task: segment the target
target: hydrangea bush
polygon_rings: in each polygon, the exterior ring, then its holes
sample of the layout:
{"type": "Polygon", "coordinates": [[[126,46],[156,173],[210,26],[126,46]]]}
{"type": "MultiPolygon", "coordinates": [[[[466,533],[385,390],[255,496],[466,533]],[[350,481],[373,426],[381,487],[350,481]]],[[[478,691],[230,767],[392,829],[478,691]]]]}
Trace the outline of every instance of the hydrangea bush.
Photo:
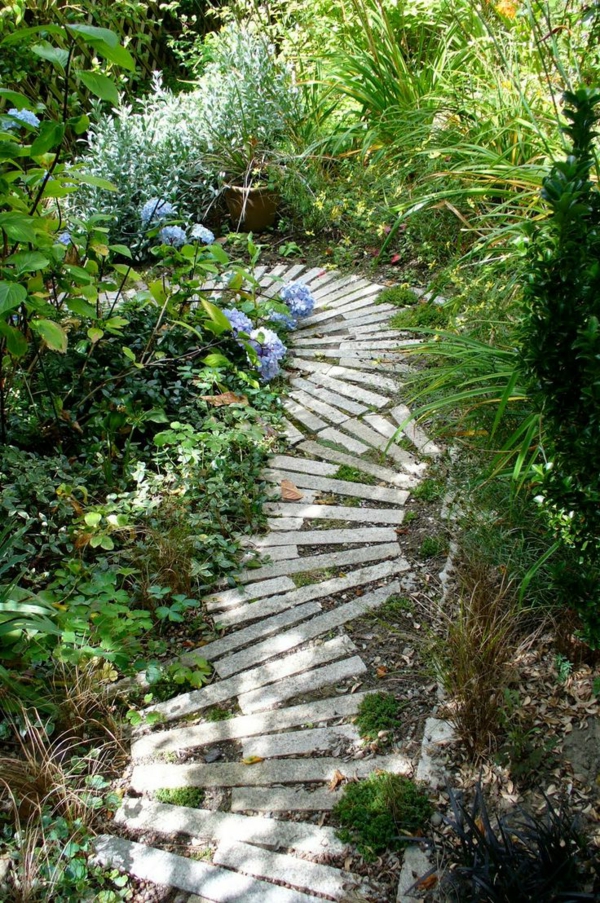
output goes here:
{"type": "Polygon", "coordinates": [[[310,316],[313,312],[315,303],[314,298],[308,286],[300,282],[289,282],[279,291],[279,296],[288,308],[292,317],[301,319],[310,316]]]}
{"type": "Polygon", "coordinates": [[[279,374],[280,370],[280,362],[286,354],[287,349],[277,334],[273,331],[264,327],[252,330],[250,334],[250,343],[256,352],[258,359],[258,367],[262,381],[269,381],[279,374]]]}

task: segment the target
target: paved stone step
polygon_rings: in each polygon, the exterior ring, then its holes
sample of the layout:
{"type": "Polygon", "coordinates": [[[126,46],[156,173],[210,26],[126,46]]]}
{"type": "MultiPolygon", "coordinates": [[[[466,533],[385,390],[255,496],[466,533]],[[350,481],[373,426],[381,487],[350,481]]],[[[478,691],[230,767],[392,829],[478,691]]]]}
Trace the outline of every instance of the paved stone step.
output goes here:
{"type": "Polygon", "coordinates": [[[341,349],[343,345],[351,344],[354,350],[364,347],[372,348],[375,343],[384,342],[395,340],[390,347],[397,347],[402,340],[400,335],[395,339],[395,333],[388,329],[375,332],[372,325],[353,327],[346,326],[343,332],[320,333],[317,326],[314,332],[316,334],[306,336],[302,334],[294,345],[295,350],[307,347],[327,347],[336,346],[341,349]]]}
{"type": "Polygon", "coordinates": [[[340,366],[355,369],[360,369],[369,372],[375,371],[384,374],[397,374],[401,375],[409,373],[410,369],[409,365],[403,362],[402,358],[397,358],[396,355],[389,359],[385,358],[379,358],[376,360],[366,360],[359,358],[340,357],[338,362],[340,366]]]}
{"type": "Polygon", "coordinates": [[[283,882],[301,890],[321,894],[333,900],[339,900],[345,897],[347,890],[360,885],[360,879],[348,872],[344,872],[331,866],[315,863],[286,854],[279,853],[236,841],[223,841],[219,845],[213,858],[215,864],[222,865],[257,878],[283,882]]]}
{"type": "MultiPolygon", "coordinates": [[[[369,524],[378,523],[401,524],[404,516],[404,510],[397,508],[383,508],[349,507],[333,505],[302,504],[296,506],[294,513],[304,520],[336,520],[369,524]]],[[[274,515],[285,516],[290,508],[284,503],[269,503],[266,507],[270,514],[274,515]]]]}
{"type": "Polygon", "coordinates": [[[293,559],[298,557],[298,546],[289,544],[289,534],[287,540],[288,544],[282,544],[276,547],[265,547],[264,552],[261,554],[268,556],[273,561],[293,559]]]}
{"type": "MultiPolygon", "coordinates": [[[[359,313],[365,313],[373,311],[374,305],[372,298],[359,299],[333,309],[329,309],[324,304],[321,311],[304,320],[304,325],[307,327],[315,326],[331,320],[336,317],[352,318],[352,314],[358,317],[359,313]]],[[[391,313],[397,309],[390,305],[383,304],[377,306],[378,311],[391,313]]]]}
{"type": "Polygon", "coordinates": [[[339,395],[346,396],[354,400],[357,400],[369,406],[377,408],[385,407],[389,402],[389,398],[354,385],[349,384],[341,380],[334,379],[325,374],[320,373],[317,375],[311,375],[308,380],[315,384],[329,389],[333,392],[339,395]]]}
{"type": "MultiPolygon", "coordinates": [[[[267,519],[267,528],[270,530],[281,531],[289,531],[291,535],[291,538],[296,538],[292,536],[294,531],[299,531],[303,525],[303,518],[285,517],[279,517],[275,516],[267,519]]],[[[291,512],[294,508],[289,508],[291,512]]]]}
{"type": "Polygon", "coordinates": [[[327,423],[316,415],[292,399],[288,398],[284,402],[283,406],[289,415],[301,423],[310,430],[314,432],[326,427],[327,423]]]}
{"type": "MultiPolygon", "coordinates": [[[[391,436],[386,437],[362,421],[356,420],[349,420],[341,425],[344,431],[375,448],[394,460],[408,472],[420,476],[426,468],[426,465],[419,464],[411,454],[390,441],[391,436]]],[[[392,427],[391,434],[395,432],[392,427]]]]}
{"type": "Polygon", "coordinates": [[[351,658],[335,662],[312,670],[308,670],[279,681],[275,684],[238,696],[238,703],[241,710],[244,714],[251,714],[278,706],[287,701],[333,684],[337,684],[350,679],[354,680],[359,676],[367,672],[367,668],[357,654],[351,658]]]}
{"type": "Polygon", "coordinates": [[[329,757],[288,759],[266,761],[247,765],[240,763],[184,764],[170,764],[164,763],[134,766],[130,784],[136,792],[152,792],[162,788],[199,787],[270,786],[274,784],[329,783],[337,772],[349,779],[366,777],[377,769],[394,773],[409,775],[412,770],[411,759],[398,755],[350,760],[329,757]]]}
{"type": "MultiPolygon", "coordinates": [[[[143,717],[156,712],[161,714],[166,722],[181,718],[260,688],[264,688],[269,684],[292,675],[299,675],[298,681],[306,670],[341,658],[356,651],[356,647],[347,636],[339,636],[325,643],[311,646],[309,649],[276,659],[272,662],[255,667],[197,690],[190,691],[146,708],[142,712],[143,717]]],[[[245,714],[258,709],[248,709],[245,714]]]]}
{"type": "Polygon", "coordinates": [[[334,443],[350,452],[360,455],[365,454],[372,450],[372,446],[359,441],[355,438],[332,427],[320,431],[317,438],[321,441],[326,441],[334,443]]]}
{"type": "Polygon", "coordinates": [[[155,755],[204,747],[217,743],[241,739],[304,725],[333,720],[357,714],[360,703],[366,694],[362,693],[353,693],[314,701],[255,715],[242,715],[217,722],[203,722],[196,724],[147,734],[134,740],[131,748],[132,758],[136,761],[155,755]]]}
{"type": "Polygon", "coordinates": [[[339,272],[332,270],[326,270],[322,267],[313,267],[299,277],[297,281],[310,286],[314,297],[315,292],[339,277],[339,272]]]}
{"type": "Polygon", "coordinates": [[[317,753],[330,752],[341,744],[359,745],[361,740],[359,732],[353,724],[343,724],[330,727],[316,728],[275,734],[247,739],[243,744],[243,757],[259,756],[263,758],[271,758],[300,755],[308,753],[317,753]]]}
{"type": "Polygon", "coordinates": [[[355,300],[355,298],[372,298],[380,293],[382,287],[359,277],[356,280],[335,291],[329,290],[320,300],[320,306],[327,308],[338,306],[342,306],[347,303],[347,299],[355,300]]]}
{"type": "Polygon", "coordinates": [[[203,722],[178,728],[147,734],[134,740],[131,748],[132,758],[137,761],[144,758],[169,752],[199,748],[226,741],[242,739],[271,732],[352,716],[357,713],[360,703],[366,694],[362,693],[355,693],[318,700],[269,712],[252,715],[242,715],[217,722],[203,722]]]}
{"type": "MultiPolygon", "coordinates": [[[[385,558],[393,558],[399,554],[398,537],[390,543],[377,543],[371,546],[365,545],[359,549],[344,549],[339,552],[326,552],[320,555],[307,555],[290,560],[280,561],[275,564],[267,564],[257,570],[244,571],[239,577],[240,581],[255,580],[259,577],[262,570],[266,578],[278,574],[303,574],[323,568],[350,566],[356,564],[363,564],[367,561],[379,561],[385,558]]],[[[274,607],[268,604],[263,609],[263,605],[253,606],[261,610],[274,611],[278,606],[274,607]]],[[[224,624],[230,623],[229,619],[219,618],[219,623],[224,624]]]]}
{"type": "Polygon", "coordinates": [[[208,610],[211,611],[248,602],[295,589],[295,583],[285,576],[280,576],[273,579],[265,579],[247,586],[241,586],[234,589],[224,590],[205,597],[204,601],[208,610]]]}
{"type": "MultiPolygon", "coordinates": [[[[218,661],[219,674],[223,677],[233,674],[300,646],[312,639],[342,626],[349,621],[359,617],[377,608],[393,595],[399,593],[400,585],[396,580],[386,585],[341,605],[330,611],[318,615],[270,639],[226,656],[218,661]]],[[[390,570],[399,571],[401,565],[389,562],[390,570]]]]}
{"type": "Polygon", "coordinates": [[[331,299],[343,292],[351,292],[365,285],[369,285],[369,283],[361,277],[354,275],[347,275],[343,276],[337,272],[336,280],[330,281],[326,287],[322,286],[317,289],[313,292],[313,296],[320,307],[331,299]]]}
{"type": "Polygon", "coordinates": [[[285,787],[236,787],[231,790],[231,812],[238,812],[253,811],[257,812],[330,811],[341,798],[342,790],[331,791],[327,789],[317,788],[310,790],[294,786],[285,787]]]}
{"type": "Polygon", "coordinates": [[[343,495],[396,505],[404,505],[408,497],[408,492],[399,489],[377,486],[356,482],[301,473],[290,472],[289,478],[285,476],[288,472],[267,468],[264,472],[265,479],[271,482],[278,483],[287,478],[300,488],[305,488],[316,490],[321,493],[331,493],[339,495],[343,495]]]}
{"type": "Polygon", "coordinates": [[[343,575],[325,580],[319,580],[296,589],[292,592],[262,600],[258,603],[248,604],[219,613],[215,616],[215,620],[223,626],[231,626],[271,615],[313,599],[322,599],[340,592],[375,581],[397,566],[399,551],[398,543],[392,543],[339,552],[306,557],[289,563],[289,567],[301,572],[308,572],[335,565],[356,564],[375,560],[377,564],[364,568],[356,568],[343,575]],[[301,569],[297,568],[299,560],[307,564],[301,569]]]}
{"type": "Polygon", "coordinates": [[[115,823],[129,830],[143,831],[148,830],[166,835],[183,834],[205,841],[233,840],[265,845],[274,849],[281,848],[293,849],[299,852],[341,854],[346,847],[336,836],[335,829],[302,822],[287,821],[240,815],[227,812],[192,808],[161,803],[147,798],[125,799],[115,815],[115,823]]]}
{"type": "Polygon", "coordinates": [[[304,434],[292,423],[288,420],[284,418],[282,422],[284,427],[284,433],[289,444],[294,445],[301,441],[305,438],[304,434]]]}
{"type": "Polygon", "coordinates": [[[411,413],[409,409],[406,405],[399,404],[389,412],[405,434],[419,450],[423,454],[435,457],[441,454],[441,450],[418,426],[414,420],[409,420],[411,413]]]}
{"type": "MultiPolygon", "coordinates": [[[[295,536],[298,545],[333,545],[342,544],[347,545],[363,543],[388,543],[397,541],[397,535],[394,528],[382,527],[376,528],[342,529],[299,531],[295,536]]],[[[252,544],[262,554],[273,554],[277,548],[289,548],[289,534],[285,533],[270,533],[265,537],[261,537],[252,544]]]]}
{"type": "Polygon", "coordinates": [[[355,368],[333,365],[330,370],[328,375],[333,378],[339,378],[347,382],[355,383],[356,382],[369,386],[375,389],[380,389],[391,395],[397,393],[400,387],[398,379],[382,376],[376,373],[370,371],[366,372],[355,368]]]}
{"type": "Polygon", "coordinates": [[[294,401],[301,405],[306,409],[310,410],[330,421],[339,424],[349,417],[349,413],[344,413],[323,400],[320,400],[302,389],[297,387],[291,392],[290,396],[294,401]]]}
{"type": "MultiPolygon", "coordinates": [[[[338,348],[323,347],[318,349],[308,348],[298,348],[304,358],[318,358],[331,359],[332,364],[336,363],[341,366],[358,367],[364,368],[364,363],[372,362],[375,369],[386,364],[401,368],[405,356],[400,352],[389,351],[371,352],[367,351],[355,352],[348,350],[343,352],[338,348]]],[[[399,368],[398,372],[408,372],[409,368],[406,364],[403,370],[399,368]]]]}
{"type": "MultiPolygon", "coordinates": [[[[298,447],[299,451],[355,468],[364,473],[369,474],[383,481],[405,488],[411,488],[418,485],[418,478],[406,474],[397,472],[389,468],[375,464],[362,458],[347,454],[312,440],[307,440],[298,447]]],[[[299,542],[298,537],[294,537],[294,542],[299,542]]]]}
{"type": "Polygon", "coordinates": [[[298,280],[306,269],[305,264],[297,264],[287,268],[284,264],[274,268],[271,272],[278,277],[272,284],[263,294],[263,298],[271,298],[276,297],[287,283],[298,280]]]}
{"type": "Polygon", "coordinates": [[[323,476],[332,476],[337,472],[338,467],[334,465],[316,461],[310,458],[303,458],[298,456],[280,455],[276,455],[269,459],[269,464],[274,468],[286,470],[297,471],[323,476]]]}
{"type": "MultiPolygon", "coordinates": [[[[349,327],[348,320],[342,319],[340,320],[321,323],[311,327],[304,327],[302,330],[302,336],[313,337],[320,334],[322,335],[335,334],[341,331],[346,331],[349,327]]],[[[379,312],[369,313],[352,318],[352,326],[361,327],[374,327],[379,328],[384,326],[390,320],[390,314],[389,310],[379,311],[379,305],[374,309],[379,312]]]]}
{"type": "Polygon", "coordinates": [[[195,894],[212,903],[319,903],[319,898],[279,886],[201,861],[189,859],[138,843],[107,835],[101,835],[94,841],[95,859],[103,866],[123,869],[126,873],[139,879],[164,885],[195,894]]]}
{"type": "Polygon", "coordinates": [[[382,312],[386,312],[391,316],[392,313],[397,312],[397,308],[392,305],[383,303],[373,305],[369,308],[356,304],[352,304],[337,309],[339,314],[347,321],[354,321],[362,318],[369,313],[382,312]]]}
{"type": "Polygon", "coordinates": [[[350,352],[359,354],[364,351],[372,351],[376,352],[382,350],[393,350],[398,348],[399,343],[399,339],[389,339],[389,337],[383,340],[361,340],[354,338],[350,341],[346,342],[340,342],[339,347],[341,352],[352,351],[350,352]]]}
{"type": "Polygon", "coordinates": [[[319,384],[319,377],[314,381],[304,379],[300,377],[290,379],[292,386],[300,388],[306,393],[313,395],[344,412],[358,416],[362,414],[367,413],[369,409],[363,405],[350,400],[336,392],[332,392],[319,384]]]}

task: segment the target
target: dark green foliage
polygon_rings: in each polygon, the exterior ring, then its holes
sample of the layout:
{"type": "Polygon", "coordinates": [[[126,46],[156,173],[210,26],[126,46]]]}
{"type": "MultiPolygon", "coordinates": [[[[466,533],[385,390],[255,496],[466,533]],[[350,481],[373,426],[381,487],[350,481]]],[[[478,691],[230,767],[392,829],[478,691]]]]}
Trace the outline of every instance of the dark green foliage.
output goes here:
{"type": "Polygon", "coordinates": [[[375,693],[366,695],[360,704],[356,721],[361,737],[371,740],[376,740],[380,731],[391,731],[398,727],[398,703],[392,695],[384,693],[375,693]]]}
{"type": "Polygon", "coordinates": [[[160,789],[155,792],[156,799],[161,803],[194,808],[198,808],[202,806],[205,794],[203,788],[187,787],[179,787],[181,788],[160,789]]]}
{"type": "Polygon", "coordinates": [[[377,297],[377,303],[382,304],[390,304],[400,308],[418,304],[419,300],[418,296],[411,289],[404,286],[393,286],[384,289],[377,297]]]}
{"type": "Polygon", "coordinates": [[[412,489],[412,493],[413,497],[429,502],[442,498],[445,489],[445,485],[442,481],[429,478],[427,478],[412,489]]]}
{"type": "Polygon", "coordinates": [[[460,901],[479,901],[483,903],[530,903],[535,900],[551,903],[555,901],[595,900],[595,895],[576,892],[587,883],[579,871],[579,863],[585,856],[585,840],[567,806],[558,810],[546,799],[546,814],[533,817],[521,809],[516,816],[499,818],[494,827],[479,784],[471,808],[450,791],[453,818],[446,819],[458,839],[458,851],[454,844],[448,848],[448,853],[459,865],[448,873],[457,889],[460,901]]]}
{"type": "Polygon", "coordinates": [[[419,549],[419,557],[423,559],[433,558],[446,553],[448,546],[447,540],[441,536],[428,536],[423,540],[419,549]]]}
{"type": "Polygon", "coordinates": [[[388,773],[372,774],[368,779],[346,785],[341,799],[332,811],[342,826],[338,836],[345,842],[354,842],[364,858],[369,860],[389,849],[401,849],[406,838],[422,832],[431,816],[433,809],[425,793],[408,778],[388,773]]]}
{"type": "Polygon", "coordinates": [[[233,713],[219,706],[215,706],[207,710],[205,714],[205,720],[212,722],[216,722],[230,719],[233,715],[233,713]]]}
{"type": "Polygon", "coordinates": [[[597,648],[600,644],[600,609],[596,595],[600,569],[600,327],[600,194],[590,178],[600,93],[582,87],[574,93],[565,93],[567,126],[563,129],[572,141],[572,151],[565,161],[556,162],[543,182],[543,196],[552,214],[534,232],[528,256],[528,277],[525,289],[526,315],[522,329],[523,369],[530,382],[530,393],[543,418],[546,453],[551,464],[540,470],[542,493],[548,514],[563,542],[580,550],[579,572],[564,573],[565,593],[581,612],[587,641],[597,648]]]}
{"type": "Polygon", "coordinates": [[[358,468],[346,465],[340,465],[333,478],[342,480],[373,485],[377,483],[377,479],[373,476],[371,474],[365,473],[358,468]]]}
{"type": "Polygon", "coordinates": [[[447,311],[443,306],[432,303],[420,303],[408,310],[401,311],[393,316],[390,320],[389,324],[392,328],[400,330],[405,329],[416,329],[420,328],[427,329],[443,329],[448,326],[449,316],[447,311]]]}

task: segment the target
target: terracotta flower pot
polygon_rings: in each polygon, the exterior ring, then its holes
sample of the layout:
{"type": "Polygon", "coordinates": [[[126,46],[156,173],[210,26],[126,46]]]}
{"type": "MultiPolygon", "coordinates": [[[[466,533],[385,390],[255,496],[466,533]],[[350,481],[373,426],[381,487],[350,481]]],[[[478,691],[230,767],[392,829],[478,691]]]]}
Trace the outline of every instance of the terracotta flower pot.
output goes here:
{"type": "Polygon", "coordinates": [[[228,186],[225,191],[225,200],[235,228],[250,232],[262,232],[274,223],[279,203],[279,198],[276,192],[269,188],[254,187],[228,186]]]}

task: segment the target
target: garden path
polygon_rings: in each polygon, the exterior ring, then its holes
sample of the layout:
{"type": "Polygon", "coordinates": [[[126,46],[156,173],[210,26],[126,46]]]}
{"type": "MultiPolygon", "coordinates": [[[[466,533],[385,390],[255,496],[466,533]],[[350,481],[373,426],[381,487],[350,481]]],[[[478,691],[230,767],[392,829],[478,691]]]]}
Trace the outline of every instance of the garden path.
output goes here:
{"type": "Polygon", "coordinates": [[[375,302],[382,286],[354,276],[295,265],[258,272],[264,291],[275,293],[282,281],[300,280],[309,284],[316,301],[315,311],[296,332],[288,359],[290,393],[286,400],[288,453],[274,456],[265,476],[280,488],[279,499],[268,505],[270,533],[252,538],[251,544],[271,561],[241,574],[238,587],[213,594],[206,601],[207,609],[228,632],[196,652],[213,664],[218,681],[150,708],[164,716],[158,731],[136,733],[132,746],[131,792],[115,816],[118,833],[97,838],[96,853],[101,863],[118,867],[137,878],[190,893],[190,900],[235,903],[312,903],[324,900],[382,900],[381,891],[344,867],[347,850],[324,820],[339,797],[342,779],[365,776],[377,768],[410,775],[414,764],[402,754],[380,756],[363,749],[352,720],[365,693],[357,692],[368,669],[343,626],[382,605],[410,579],[411,563],[400,556],[397,531],[403,519],[406,499],[427,466],[423,459],[440,451],[414,424],[405,425],[408,409],[401,401],[401,377],[409,369],[386,322],[395,308],[375,302]],[[157,802],[152,793],[159,788],[204,787],[210,807],[197,809],[157,802]],[[211,706],[236,703],[242,713],[221,721],[198,721],[211,706]],[[389,441],[400,425],[413,450],[389,441]],[[181,849],[184,837],[187,856],[172,851],[181,849]]]}

